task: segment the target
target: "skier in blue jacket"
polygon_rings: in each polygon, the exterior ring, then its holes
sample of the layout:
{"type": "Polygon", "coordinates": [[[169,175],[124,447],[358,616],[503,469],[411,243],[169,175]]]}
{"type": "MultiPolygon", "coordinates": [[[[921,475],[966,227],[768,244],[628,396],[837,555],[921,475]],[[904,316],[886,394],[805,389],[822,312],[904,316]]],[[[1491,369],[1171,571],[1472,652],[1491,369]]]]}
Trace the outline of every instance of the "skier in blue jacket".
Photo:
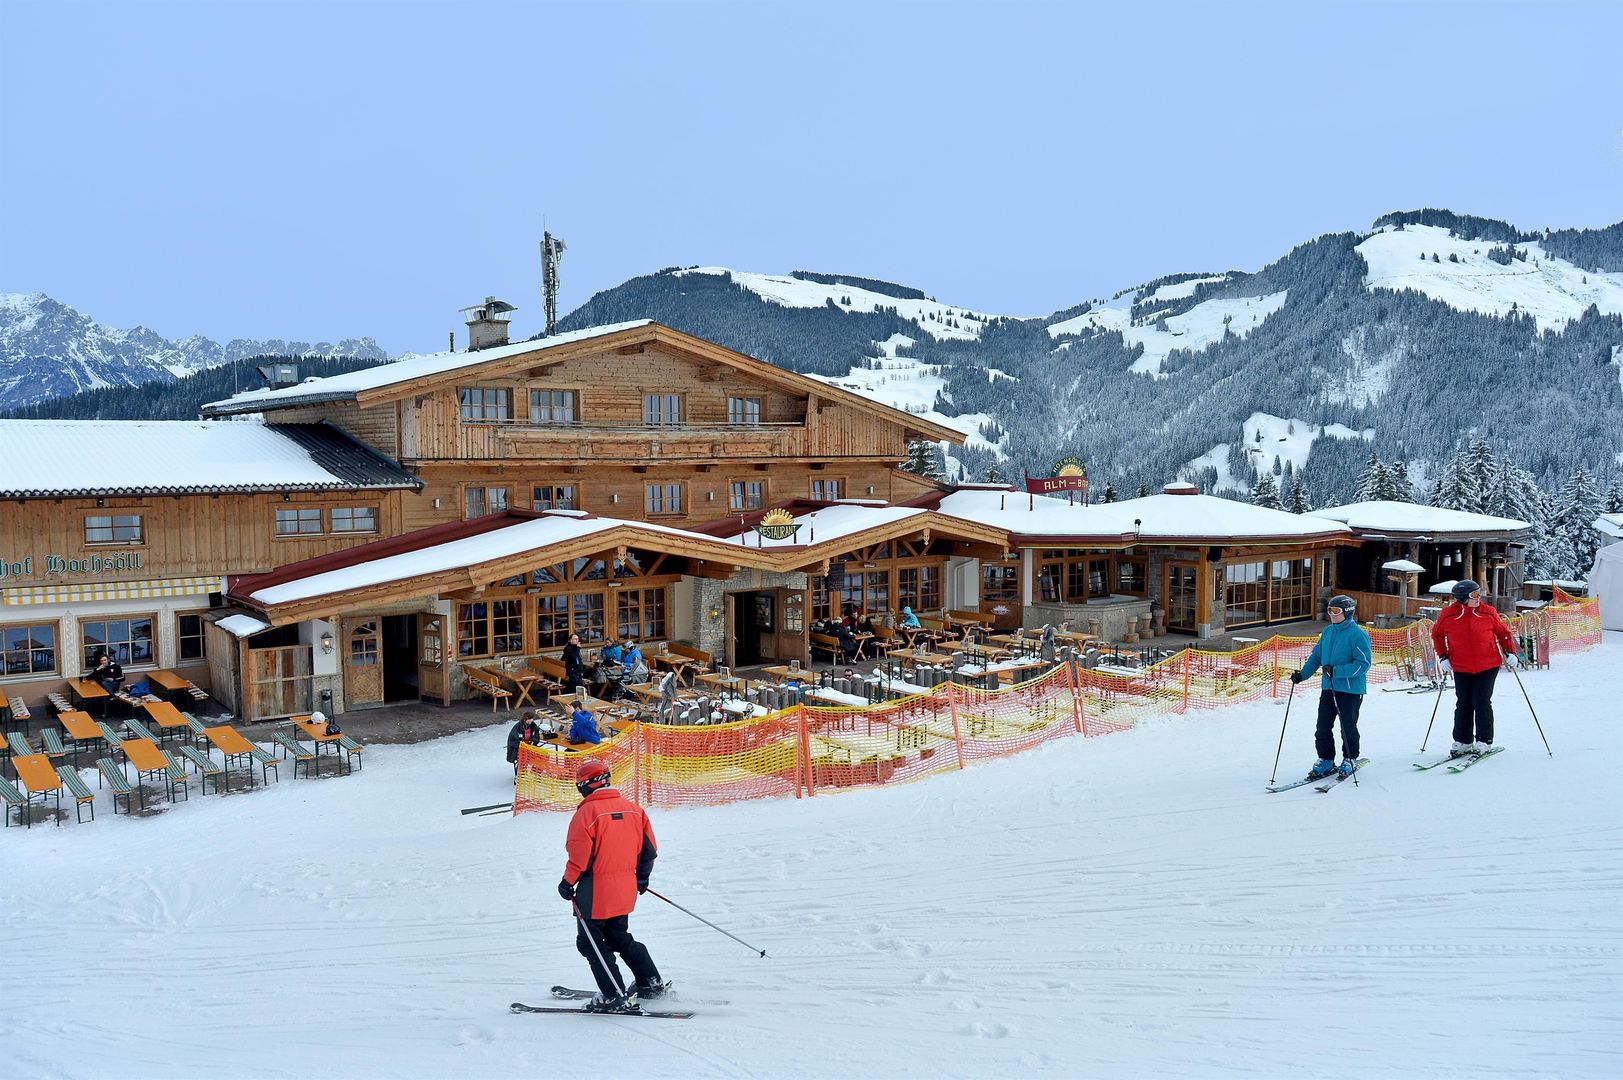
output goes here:
{"type": "Polygon", "coordinates": [[[1355,621],[1355,600],[1345,595],[1335,595],[1328,602],[1328,626],[1324,629],[1301,669],[1291,674],[1292,684],[1301,683],[1322,667],[1323,675],[1315,736],[1318,759],[1309,776],[1327,776],[1338,770],[1334,758],[1333,722],[1340,716],[1343,757],[1339,770],[1345,776],[1354,771],[1359,756],[1360,742],[1357,724],[1363,698],[1367,691],[1366,675],[1372,665],[1372,649],[1369,634],[1355,621]]]}

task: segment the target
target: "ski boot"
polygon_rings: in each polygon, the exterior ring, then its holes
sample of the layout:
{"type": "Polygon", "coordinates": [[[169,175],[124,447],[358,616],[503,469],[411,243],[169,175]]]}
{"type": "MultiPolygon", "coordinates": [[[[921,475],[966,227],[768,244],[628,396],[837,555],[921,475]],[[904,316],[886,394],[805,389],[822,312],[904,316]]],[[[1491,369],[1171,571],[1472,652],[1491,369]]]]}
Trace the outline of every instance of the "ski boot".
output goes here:
{"type": "Polygon", "coordinates": [[[651,982],[638,983],[633,993],[634,1001],[651,1001],[665,996],[671,989],[671,982],[656,980],[651,982]]]}
{"type": "Polygon", "coordinates": [[[1343,759],[1337,771],[1344,777],[1351,776],[1356,768],[1356,759],[1349,757],[1343,759]]]}
{"type": "Polygon", "coordinates": [[[1330,759],[1320,759],[1311,768],[1308,779],[1319,779],[1329,776],[1335,772],[1336,768],[1334,761],[1330,759]]]}
{"type": "Polygon", "coordinates": [[[1455,741],[1452,746],[1450,757],[1460,757],[1476,753],[1478,752],[1477,746],[1471,742],[1461,742],[1455,741]]]}
{"type": "Polygon", "coordinates": [[[618,994],[608,995],[597,993],[584,1005],[584,1011],[595,1013],[616,1013],[620,1014],[637,1013],[641,1011],[635,1000],[618,994]]]}

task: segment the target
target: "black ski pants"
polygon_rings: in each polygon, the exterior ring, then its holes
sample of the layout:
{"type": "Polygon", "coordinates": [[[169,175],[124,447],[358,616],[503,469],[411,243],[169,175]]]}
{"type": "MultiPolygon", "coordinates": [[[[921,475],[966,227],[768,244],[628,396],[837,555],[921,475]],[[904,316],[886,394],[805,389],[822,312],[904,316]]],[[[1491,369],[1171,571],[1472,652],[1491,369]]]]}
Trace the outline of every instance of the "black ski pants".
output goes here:
{"type": "Polygon", "coordinates": [[[1362,695],[1323,688],[1320,696],[1315,735],[1315,748],[1320,759],[1335,760],[1335,743],[1333,735],[1333,725],[1338,716],[1340,720],[1343,752],[1344,757],[1357,760],[1360,748],[1360,738],[1357,724],[1363,699],[1362,695]]]}
{"type": "Polygon", "coordinates": [[[1462,743],[1477,741],[1492,745],[1494,738],[1494,719],[1491,701],[1494,685],[1500,669],[1496,667],[1482,672],[1473,673],[1455,672],[1456,705],[1454,714],[1453,739],[1462,743]]]}
{"type": "Polygon", "coordinates": [[[645,946],[635,940],[628,929],[628,915],[613,918],[577,920],[577,949],[590,965],[599,990],[606,996],[613,996],[635,989],[623,982],[615,957],[616,952],[624,959],[637,984],[653,984],[661,981],[659,973],[645,946]],[[592,940],[586,938],[587,928],[591,928],[592,940]]]}

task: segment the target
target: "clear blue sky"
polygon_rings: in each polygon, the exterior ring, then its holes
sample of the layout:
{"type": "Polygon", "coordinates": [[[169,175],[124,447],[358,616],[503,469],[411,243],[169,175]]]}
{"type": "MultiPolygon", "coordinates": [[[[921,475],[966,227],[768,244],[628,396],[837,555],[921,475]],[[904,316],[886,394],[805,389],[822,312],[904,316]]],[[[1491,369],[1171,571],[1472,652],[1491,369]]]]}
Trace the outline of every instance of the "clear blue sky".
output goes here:
{"type": "Polygon", "coordinates": [[[1524,228],[1607,225],[1623,217],[1623,4],[1561,2],[1040,4],[1036,3],[387,3],[40,3],[0,1],[0,291],[43,291],[113,326],[145,325],[168,337],[374,337],[391,352],[441,349],[461,307],[492,293],[517,304],[516,334],[540,329],[537,245],[544,223],[565,240],[561,312],[630,277],[673,265],[705,264],[776,273],[805,268],[894,279],[961,306],[1005,314],[1042,315],[1168,272],[1259,267],[1320,232],[1361,229],[1386,210],[1437,206],[1508,220],[1524,228]]]}

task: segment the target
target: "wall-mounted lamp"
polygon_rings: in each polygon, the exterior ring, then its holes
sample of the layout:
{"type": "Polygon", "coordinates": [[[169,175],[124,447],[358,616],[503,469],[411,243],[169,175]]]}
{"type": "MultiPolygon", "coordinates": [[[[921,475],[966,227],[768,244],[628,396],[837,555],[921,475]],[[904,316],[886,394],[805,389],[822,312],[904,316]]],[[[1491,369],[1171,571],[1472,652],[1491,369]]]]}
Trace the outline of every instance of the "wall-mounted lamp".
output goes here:
{"type": "Polygon", "coordinates": [[[438,498],[434,498],[432,501],[432,505],[434,509],[440,509],[441,505],[441,500],[438,498]]]}
{"type": "Polygon", "coordinates": [[[319,644],[324,654],[331,654],[334,649],[335,640],[331,632],[324,632],[319,639],[319,644]]]}
{"type": "Polygon", "coordinates": [[[291,502],[291,494],[284,492],[282,495],[282,502],[291,502]]]}
{"type": "Polygon", "coordinates": [[[866,494],[872,496],[875,492],[875,487],[872,485],[868,485],[866,488],[866,494]]]}
{"type": "Polygon", "coordinates": [[[101,497],[97,497],[95,501],[95,505],[99,508],[105,507],[105,499],[101,497]]]}
{"type": "Polygon", "coordinates": [[[713,621],[718,620],[722,614],[721,608],[712,606],[706,613],[709,620],[713,621]]]}
{"type": "Polygon", "coordinates": [[[709,491],[706,496],[707,501],[715,501],[715,491],[709,491]]]}
{"type": "Polygon", "coordinates": [[[616,504],[619,502],[619,493],[611,493],[610,498],[610,502],[616,504]]]}

